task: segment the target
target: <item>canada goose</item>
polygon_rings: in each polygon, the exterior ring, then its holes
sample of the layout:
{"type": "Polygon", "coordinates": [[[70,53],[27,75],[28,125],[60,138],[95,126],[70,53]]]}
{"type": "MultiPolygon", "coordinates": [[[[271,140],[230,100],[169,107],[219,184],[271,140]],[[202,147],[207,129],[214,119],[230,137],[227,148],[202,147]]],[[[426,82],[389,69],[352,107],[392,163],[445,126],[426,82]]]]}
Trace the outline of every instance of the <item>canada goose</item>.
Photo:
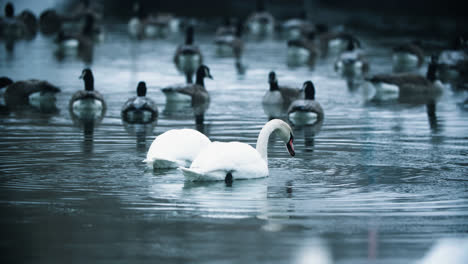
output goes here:
{"type": "Polygon", "coordinates": [[[194,44],[194,30],[193,26],[189,26],[186,31],[185,44],[179,46],[176,51],[173,59],[177,69],[182,72],[186,75],[186,83],[192,83],[192,78],[193,74],[197,71],[198,67],[202,64],[203,60],[202,54],[198,46],[194,44]]]}
{"type": "Polygon", "coordinates": [[[61,89],[46,81],[38,80],[34,79],[14,82],[7,77],[0,77],[0,88],[3,92],[3,97],[7,109],[13,110],[32,106],[44,111],[45,112],[49,112],[57,110],[55,106],[56,97],[55,96],[61,89]]]}
{"type": "Polygon", "coordinates": [[[149,123],[155,120],[158,116],[158,109],[154,101],[147,97],[146,98],[147,88],[145,82],[142,81],[138,83],[137,90],[137,96],[131,98],[126,101],[122,108],[121,113],[122,119],[129,123],[149,123]]]}
{"type": "Polygon", "coordinates": [[[242,23],[239,21],[236,26],[234,34],[226,34],[218,36],[215,39],[216,49],[216,53],[220,56],[233,56],[237,59],[240,59],[243,50],[244,44],[242,38],[242,23]]]}
{"type": "Polygon", "coordinates": [[[287,65],[292,66],[308,65],[313,67],[317,58],[319,54],[319,51],[316,45],[315,40],[315,32],[311,31],[307,33],[305,39],[304,37],[299,39],[289,40],[287,43],[287,65]]]}
{"type": "Polygon", "coordinates": [[[229,17],[225,17],[223,20],[223,24],[217,28],[215,35],[216,37],[228,35],[234,35],[236,30],[234,26],[231,25],[231,22],[229,17]]]}
{"type": "Polygon", "coordinates": [[[212,142],[200,151],[191,164],[189,168],[180,167],[187,180],[194,181],[210,181],[223,180],[229,184],[234,180],[241,179],[248,179],[266,177],[269,175],[268,162],[268,141],[271,134],[275,133],[286,145],[288,151],[291,156],[295,155],[293,144],[293,132],[290,126],[282,120],[275,119],[266,123],[260,131],[257,141],[256,148],[254,148],[248,144],[236,141],[232,142],[212,142]]]}
{"type": "Polygon", "coordinates": [[[71,113],[75,116],[79,118],[88,119],[94,119],[99,118],[103,116],[106,110],[106,104],[103,97],[99,92],[94,89],[94,78],[91,69],[85,68],[79,78],[84,80],[84,90],[76,91],[72,96],[69,102],[69,108],[71,113]]]}
{"type": "Polygon", "coordinates": [[[429,98],[439,95],[443,90],[443,85],[440,81],[436,79],[436,73],[438,65],[437,56],[433,55],[427,69],[426,77],[416,74],[407,73],[387,74],[379,74],[366,79],[371,86],[376,90],[376,98],[386,94],[396,94],[398,98],[402,98],[406,97],[415,99],[428,97],[429,98]]]}
{"type": "Polygon", "coordinates": [[[271,71],[269,74],[269,83],[270,87],[263,97],[262,102],[263,104],[267,104],[282,105],[287,107],[293,101],[303,96],[302,92],[300,89],[282,86],[279,87],[275,72],[271,71]]]}
{"type": "Polygon", "coordinates": [[[25,24],[19,19],[15,18],[15,10],[13,4],[9,1],[5,6],[4,10],[5,16],[3,19],[0,19],[0,31],[2,38],[9,40],[15,40],[20,39],[24,37],[27,29],[25,24]]]}
{"type": "Polygon", "coordinates": [[[192,105],[197,105],[209,102],[210,97],[205,87],[204,82],[204,78],[208,78],[213,79],[207,66],[201,65],[198,69],[196,75],[196,80],[195,84],[189,83],[185,85],[176,87],[167,87],[162,89],[162,91],[166,97],[167,101],[191,101],[192,105]]]}
{"type": "Polygon", "coordinates": [[[403,71],[410,70],[414,68],[420,68],[424,62],[424,51],[422,50],[420,41],[412,41],[414,42],[407,43],[394,47],[393,50],[392,60],[394,71],[403,71]]]}
{"type": "Polygon", "coordinates": [[[311,23],[307,21],[306,12],[302,11],[299,17],[295,18],[289,19],[283,23],[282,22],[281,29],[282,30],[284,37],[288,40],[294,40],[299,39],[303,36],[312,31],[314,27],[311,23]]]}
{"type": "Polygon", "coordinates": [[[264,1],[260,0],[257,0],[256,12],[252,14],[247,18],[246,23],[247,27],[252,35],[262,37],[273,34],[275,24],[275,20],[271,14],[265,10],[264,1]]]}
{"type": "Polygon", "coordinates": [[[324,117],[324,113],[322,108],[320,104],[315,99],[315,89],[314,84],[310,81],[306,81],[303,85],[304,95],[305,93],[304,99],[299,99],[292,102],[288,109],[288,119],[294,124],[312,124],[319,120],[322,120],[324,117]]]}
{"type": "Polygon", "coordinates": [[[458,83],[462,83],[467,82],[468,77],[468,44],[462,36],[458,36],[453,42],[450,49],[441,51],[438,58],[438,74],[442,82],[446,83],[453,82],[458,83]]]}
{"type": "MultiPolygon", "coordinates": [[[[326,57],[329,53],[334,54],[338,54],[346,50],[350,42],[353,42],[356,48],[361,48],[361,44],[359,40],[353,35],[349,33],[343,32],[326,32],[319,35],[321,53],[322,57],[326,57]]],[[[325,26],[325,30],[327,30],[325,26]]]]}
{"type": "Polygon", "coordinates": [[[346,51],[340,54],[334,65],[334,70],[344,76],[350,77],[351,76],[361,75],[369,71],[369,64],[362,50],[357,48],[355,41],[349,41],[346,51]]]}

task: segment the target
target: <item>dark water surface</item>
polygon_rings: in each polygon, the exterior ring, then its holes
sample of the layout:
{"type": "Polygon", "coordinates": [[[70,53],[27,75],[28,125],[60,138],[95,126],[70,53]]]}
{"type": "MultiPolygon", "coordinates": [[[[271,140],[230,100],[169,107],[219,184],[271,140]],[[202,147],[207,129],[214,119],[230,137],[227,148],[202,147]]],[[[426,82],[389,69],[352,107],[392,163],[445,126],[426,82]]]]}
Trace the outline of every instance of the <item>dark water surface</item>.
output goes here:
{"type": "MultiPolygon", "coordinates": [[[[197,32],[196,40],[200,45],[214,79],[205,81],[212,99],[202,124],[197,125],[191,108],[167,105],[159,88],[185,81],[171,62],[175,46],[184,40],[180,34],[165,40],[133,41],[127,36],[125,26],[108,26],[105,42],[95,46],[91,65],[95,78],[95,88],[104,95],[109,109],[101,123],[91,127],[72,121],[67,106],[72,93],[84,87],[78,77],[86,63],[72,56],[59,61],[54,56],[53,41],[39,34],[33,41],[16,43],[13,53],[0,52],[0,71],[15,80],[35,78],[48,80],[62,89],[57,102],[59,113],[13,112],[0,117],[0,172],[1,246],[6,263],[98,262],[103,263],[313,263],[415,263],[423,258],[440,239],[464,238],[465,250],[468,233],[468,113],[456,105],[467,95],[447,88],[436,104],[436,117],[428,117],[425,104],[374,104],[367,102],[360,88],[348,88],[347,83],[333,72],[333,58],[319,61],[315,70],[287,67],[285,40],[276,39],[259,42],[247,41],[244,61],[248,68],[244,76],[237,76],[232,58],[215,58],[215,50],[210,32],[197,32]],[[185,182],[181,172],[175,170],[156,172],[147,169],[142,161],[154,137],[172,128],[197,128],[216,141],[236,140],[254,145],[259,131],[268,119],[260,100],[268,88],[267,75],[270,70],[276,70],[280,83],[300,87],[305,80],[314,80],[318,99],[325,111],[325,122],[311,127],[294,127],[296,156],[290,158],[283,144],[272,140],[269,147],[270,177],[264,179],[237,181],[230,188],[222,182],[202,183],[185,182]],[[139,80],[145,80],[149,88],[148,95],[157,102],[161,114],[156,124],[145,127],[123,124],[120,115],[120,107],[133,94],[139,80]]],[[[391,46],[411,36],[389,37],[362,33],[361,38],[370,56],[372,73],[391,71],[391,46]]],[[[456,242],[453,248],[464,246],[456,242]]]]}

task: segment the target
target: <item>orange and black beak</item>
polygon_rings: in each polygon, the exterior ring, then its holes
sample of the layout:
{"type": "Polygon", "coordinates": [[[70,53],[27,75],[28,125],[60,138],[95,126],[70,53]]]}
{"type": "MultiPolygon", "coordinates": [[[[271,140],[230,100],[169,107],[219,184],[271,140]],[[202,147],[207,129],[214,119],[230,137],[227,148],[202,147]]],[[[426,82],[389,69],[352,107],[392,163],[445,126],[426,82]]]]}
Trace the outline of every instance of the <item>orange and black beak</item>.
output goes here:
{"type": "Polygon", "coordinates": [[[289,152],[291,156],[295,156],[295,153],[293,143],[294,138],[292,134],[290,134],[290,138],[287,144],[286,145],[289,152]]]}

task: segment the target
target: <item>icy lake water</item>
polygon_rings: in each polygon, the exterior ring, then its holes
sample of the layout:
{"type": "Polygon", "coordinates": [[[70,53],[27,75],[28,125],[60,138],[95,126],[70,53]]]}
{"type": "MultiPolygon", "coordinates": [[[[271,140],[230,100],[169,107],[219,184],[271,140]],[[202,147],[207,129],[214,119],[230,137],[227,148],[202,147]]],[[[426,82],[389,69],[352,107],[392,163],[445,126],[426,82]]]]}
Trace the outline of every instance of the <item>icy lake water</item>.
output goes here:
{"type": "MultiPolygon", "coordinates": [[[[275,38],[262,41],[247,41],[243,61],[248,67],[245,75],[237,75],[232,58],[216,58],[211,30],[197,30],[195,40],[200,46],[214,79],[205,81],[212,100],[202,122],[197,124],[191,108],[167,104],[160,87],[184,82],[184,77],[178,73],[171,60],[176,46],[183,41],[182,33],[163,40],[132,40],[127,35],[125,25],[109,25],[105,41],[95,46],[91,64],[71,56],[56,60],[52,40],[39,34],[34,40],[15,43],[13,52],[0,51],[0,73],[15,80],[36,78],[50,81],[62,89],[57,99],[58,113],[17,112],[5,113],[0,117],[0,174],[1,246],[7,263],[98,262],[103,263],[415,263],[424,258],[441,239],[468,239],[468,112],[456,105],[465,99],[466,93],[453,91],[448,86],[436,103],[436,116],[427,116],[427,105],[398,103],[375,104],[368,101],[360,87],[348,87],[347,82],[332,70],[335,57],[319,60],[314,71],[305,67],[289,68],[286,64],[285,39],[275,38]],[[273,137],[269,145],[270,176],[263,179],[236,181],[229,187],[223,182],[196,183],[187,182],[179,170],[151,171],[142,162],[154,137],[172,128],[192,128],[201,130],[213,141],[240,141],[254,145],[261,127],[269,120],[268,111],[262,107],[261,99],[268,87],[268,73],[275,69],[280,84],[300,87],[305,80],[315,82],[317,99],[325,110],[324,122],[312,126],[294,127],[296,156],[290,157],[284,145],[273,137]],[[84,88],[78,77],[85,66],[91,66],[95,79],[95,88],[104,95],[108,108],[101,122],[91,127],[73,121],[68,110],[68,101],[74,92],[84,88]],[[148,96],[157,102],[160,114],[156,124],[143,126],[123,124],[119,112],[126,99],[134,95],[137,82],[144,80],[148,86],[148,96]]],[[[358,32],[370,59],[372,73],[391,72],[391,46],[413,37],[402,35],[389,36],[358,32]]],[[[426,63],[419,72],[425,74],[426,63]]]]}

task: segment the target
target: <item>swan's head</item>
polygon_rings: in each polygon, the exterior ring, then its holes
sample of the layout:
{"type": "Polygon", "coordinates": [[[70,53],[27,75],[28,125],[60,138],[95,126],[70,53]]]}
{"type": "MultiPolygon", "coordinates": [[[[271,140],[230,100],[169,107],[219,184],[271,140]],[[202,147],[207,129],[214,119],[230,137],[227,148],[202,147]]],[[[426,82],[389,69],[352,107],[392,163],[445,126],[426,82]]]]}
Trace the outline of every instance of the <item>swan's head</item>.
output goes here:
{"type": "Polygon", "coordinates": [[[141,97],[142,96],[146,96],[147,89],[146,87],[146,83],[144,81],[140,81],[138,84],[137,89],[137,96],[141,97]]]}
{"type": "Polygon", "coordinates": [[[283,142],[285,142],[289,153],[291,156],[295,156],[295,152],[293,143],[294,139],[293,132],[290,126],[285,122],[279,119],[275,119],[269,122],[275,122],[277,136],[278,134],[280,138],[283,142]]]}

